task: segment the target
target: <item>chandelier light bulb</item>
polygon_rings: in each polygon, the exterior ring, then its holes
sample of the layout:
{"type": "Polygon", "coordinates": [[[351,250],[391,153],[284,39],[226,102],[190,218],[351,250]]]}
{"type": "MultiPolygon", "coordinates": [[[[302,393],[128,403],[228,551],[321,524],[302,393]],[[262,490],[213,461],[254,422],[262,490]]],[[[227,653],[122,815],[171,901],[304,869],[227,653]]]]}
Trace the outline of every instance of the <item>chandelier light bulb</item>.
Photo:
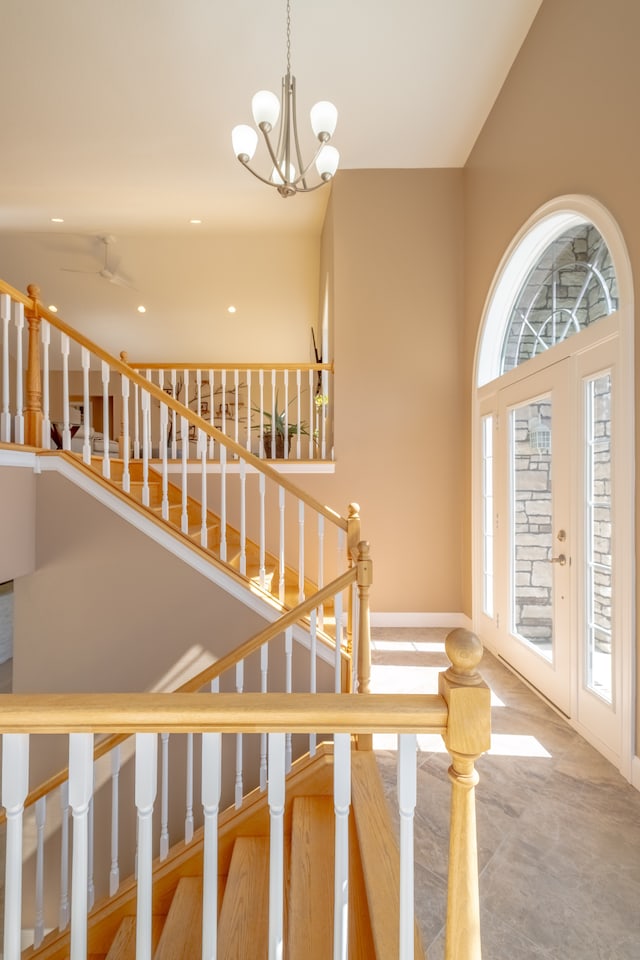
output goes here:
{"type": "Polygon", "coordinates": [[[331,145],[325,144],[320,151],[316,159],[315,163],[317,171],[323,181],[327,181],[333,177],[338,167],[339,161],[339,151],[331,145]]]}
{"type": "Polygon", "coordinates": [[[338,113],[337,108],[330,101],[320,101],[311,108],[310,114],[311,126],[316,137],[322,142],[328,141],[332,136],[336,128],[338,113]]]}
{"type": "Polygon", "coordinates": [[[255,94],[252,100],[252,111],[255,123],[262,130],[266,133],[270,132],[277,123],[280,115],[280,102],[277,96],[270,91],[262,90],[255,94]]]}
{"type": "Polygon", "coordinates": [[[244,163],[250,162],[256,150],[258,142],[258,135],[254,128],[246,124],[242,124],[234,127],[232,131],[232,143],[235,156],[244,163]]]}
{"type": "Polygon", "coordinates": [[[293,184],[296,178],[296,171],[294,166],[291,162],[289,165],[289,171],[288,180],[285,180],[286,163],[283,161],[279,169],[273,168],[271,175],[271,181],[277,185],[282,185],[286,182],[293,184]]]}

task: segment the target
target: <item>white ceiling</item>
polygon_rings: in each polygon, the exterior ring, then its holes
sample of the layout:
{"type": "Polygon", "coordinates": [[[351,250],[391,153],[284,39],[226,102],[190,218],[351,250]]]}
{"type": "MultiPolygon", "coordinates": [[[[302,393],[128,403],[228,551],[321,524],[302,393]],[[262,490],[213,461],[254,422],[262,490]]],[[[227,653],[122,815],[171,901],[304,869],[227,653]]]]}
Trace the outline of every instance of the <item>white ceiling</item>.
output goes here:
{"type": "MultiPolygon", "coordinates": [[[[153,270],[144,270],[145,236],[184,246],[177,260],[188,258],[189,245],[231,233],[239,244],[246,235],[302,234],[318,238],[329,191],[285,200],[250,176],[231,155],[230,130],[236,122],[250,122],[250,100],[258,88],[278,91],[285,64],[285,0],[65,0],[2,0],[2,133],[0,151],[0,276],[17,286],[35,278],[44,286],[46,301],[60,300],[67,320],[76,320],[80,296],[86,299],[87,279],[96,300],[115,303],[114,285],[61,272],[61,265],[92,269],[101,251],[94,237],[109,233],[117,236],[116,261],[136,281],[138,302],[152,297],[153,270]],[[204,222],[196,228],[187,222],[196,216],[204,222]],[[52,216],[65,218],[62,226],[50,223],[52,216]]],[[[456,167],[463,166],[539,7],[540,0],[292,0],[292,67],[297,79],[301,134],[307,126],[308,108],[318,99],[332,99],[340,112],[334,142],[341,154],[341,169],[456,167]]],[[[155,273],[171,270],[169,254],[155,273]]],[[[311,153],[312,141],[302,135],[303,152],[311,153]]]]}

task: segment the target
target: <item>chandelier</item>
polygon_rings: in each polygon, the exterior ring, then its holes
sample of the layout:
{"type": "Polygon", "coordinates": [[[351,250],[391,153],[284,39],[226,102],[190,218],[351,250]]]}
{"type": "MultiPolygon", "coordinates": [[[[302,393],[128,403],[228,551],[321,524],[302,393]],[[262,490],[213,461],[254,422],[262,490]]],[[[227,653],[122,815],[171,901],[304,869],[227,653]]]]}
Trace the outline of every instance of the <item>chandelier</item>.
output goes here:
{"type": "Polygon", "coordinates": [[[287,0],[287,61],[286,74],[282,79],[282,117],[280,100],[274,93],[264,90],[257,92],[252,100],[252,113],[257,128],[262,132],[272,165],[270,178],[258,174],[250,165],[258,144],[258,134],[254,128],[244,123],[234,127],[232,133],[232,144],[237,159],[256,177],[264,183],[275,187],[281,196],[288,197],[300,192],[311,192],[331,180],[337,169],[339,161],[339,151],[329,143],[337,122],[337,108],[329,101],[320,101],[311,108],[310,114],[311,126],[319,144],[314,156],[306,166],[303,162],[299,142],[296,113],[296,81],[291,72],[291,33],[290,0],[287,0]],[[314,165],[320,180],[316,183],[308,183],[308,175],[314,165]],[[281,119],[275,148],[270,136],[281,119]]]}

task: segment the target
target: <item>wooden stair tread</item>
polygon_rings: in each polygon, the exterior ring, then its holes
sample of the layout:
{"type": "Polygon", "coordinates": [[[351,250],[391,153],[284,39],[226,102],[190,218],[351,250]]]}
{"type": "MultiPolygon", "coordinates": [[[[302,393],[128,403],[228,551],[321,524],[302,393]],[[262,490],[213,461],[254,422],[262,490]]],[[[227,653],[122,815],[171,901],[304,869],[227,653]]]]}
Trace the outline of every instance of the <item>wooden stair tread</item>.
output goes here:
{"type": "MultiPolygon", "coordinates": [[[[136,954],[136,919],[132,916],[125,916],[122,920],[107,954],[105,960],[135,960],[136,954]]],[[[155,950],[160,938],[165,920],[163,916],[153,915],[152,920],[152,949],[155,950]]]]}
{"type": "MultiPolygon", "coordinates": [[[[373,752],[353,750],[352,755],[352,801],[375,949],[374,956],[387,957],[398,957],[398,942],[400,865],[398,848],[390,815],[373,752]],[[380,882],[381,877],[385,877],[385,883],[380,882]]],[[[415,960],[424,960],[424,954],[417,925],[415,925],[415,960]]]]}
{"type": "Polygon", "coordinates": [[[292,818],[290,875],[288,911],[288,953],[292,960],[324,960],[330,955],[333,938],[334,896],[334,844],[335,828],[333,798],[324,796],[298,798],[294,801],[292,818]]]}
{"type": "Polygon", "coordinates": [[[157,949],[154,954],[154,960],[190,960],[201,955],[202,949],[202,879],[198,877],[184,877],[179,880],[160,938],[157,949]]]}
{"type": "Polygon", "coordinates": [[[234,845],[219,922],[218,937],[218,955],[226,960],[266,960],[268,954],[269,840],[265,837],[238,837],[234,845]]]}

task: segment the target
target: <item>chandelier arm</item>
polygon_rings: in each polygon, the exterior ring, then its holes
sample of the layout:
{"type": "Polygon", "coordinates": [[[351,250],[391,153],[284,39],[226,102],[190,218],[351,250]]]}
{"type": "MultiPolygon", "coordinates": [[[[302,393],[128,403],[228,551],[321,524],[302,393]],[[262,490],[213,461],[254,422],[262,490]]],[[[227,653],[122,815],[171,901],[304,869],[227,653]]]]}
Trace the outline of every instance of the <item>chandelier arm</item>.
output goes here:
{"type": "MultiPolygon", "coordinates": [[[[275,169],[282,179],[285,179],[280,169],[279,158],[279,154],[275,153],[268,135],[264,130],[261,130],[269,154],[275,169]]],[[[274,181],[264,181],[274,185],[274,181]]]]}
{"type": "Polygon", "coordinates": [[[305,179],[306,174],[310,167],[309,164],[305,169],[302,157],[299,142],[297,123],[296,88],[294,76],[291,88],[291,104],[293,120],[292,124],[293,128],[294,142],[298,166],[300,173],[293,183],[302,182],[305,192],[308,188],[305,179]]]}
{"type": "MultiPolygon", "coordinates": [[[[294,182],[296,184],[305,178],[316,161],[327,141],[320,143],[320,144],[314,155],[309,163],[301,172],[294,182]]],[[[322,180],[319,185],[323,185],[328,180],[322,180]]],[[[310,190],[316,189],[316,187],[306,188],[310,190]]],[[[332,177],[327,178],[332,180],[332,177]]]]}
{"type": "Polygon", "coordinates": [[[266,179],[266,178],[259,174],[250,166],[248,161],[244,161],[238,156],[238,160],[251,174],[262,182],[272,187],[277,185],[271,180],[266,179]]]}

